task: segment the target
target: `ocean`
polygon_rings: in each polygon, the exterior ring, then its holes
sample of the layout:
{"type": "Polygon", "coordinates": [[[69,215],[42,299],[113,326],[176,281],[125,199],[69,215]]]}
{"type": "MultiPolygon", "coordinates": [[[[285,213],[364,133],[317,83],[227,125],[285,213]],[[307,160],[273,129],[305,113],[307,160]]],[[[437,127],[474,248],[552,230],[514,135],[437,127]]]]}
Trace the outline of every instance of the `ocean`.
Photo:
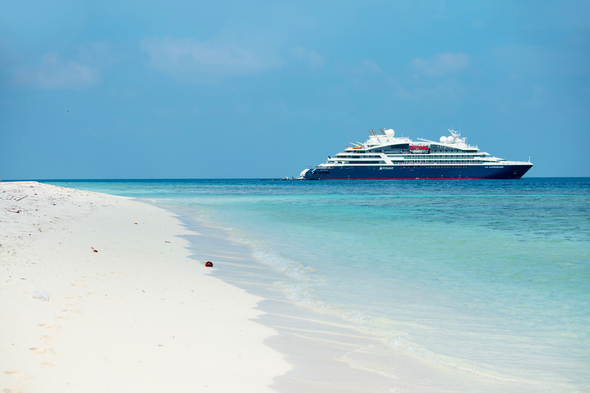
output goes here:
{"type": "MultiPolygon", "coordinates": [[[[518,180],[420,181],[264,181],[256,179],[164,180],[42,181],[55,185],[144,199],[178,212],[188,222],[214,228],[230,242],[248,250],[254,262],[272,269],[272,288],[298,307],[342,322],[367,335],[378,337],[381,344],[440,367],[451,367],[498,380],[528,382],[534,391],[590,392],[590,178],[525,178],[518,180]]],[[[353,366],[371,370],[377,363],[357,361],[353,366]]],[[[234,276],[219,269],[217,275],[239,285],[234,276]]],[[[372,370],[383,375],[388,370],[372,370]]],[[[250,284],[257,276],[249,275],[250,284]]]]}

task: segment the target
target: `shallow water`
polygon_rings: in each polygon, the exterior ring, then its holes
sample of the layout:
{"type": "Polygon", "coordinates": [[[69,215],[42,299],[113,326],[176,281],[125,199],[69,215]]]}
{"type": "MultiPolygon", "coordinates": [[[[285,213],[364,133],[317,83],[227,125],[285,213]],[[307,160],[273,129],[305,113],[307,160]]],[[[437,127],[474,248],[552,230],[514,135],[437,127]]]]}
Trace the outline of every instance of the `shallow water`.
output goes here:
{"type": "MultiPolygon", "coordinates": [[[[220,227],[235,242],[249,246],[256,259],[289,278],[275,281],[276,287],[301,306],[347,320],[381,338],[390,346],[436,364],[447,364],[504,379],[514,378],[543,384],[557,391],[590,391],[590,242],[590,179],[556,179],[526,178],[522,180],[325,182],[238,180],[68,181],[69,187],[148,199],[192,214],[208,225],[220,227]]],[[[356,358],[359,367],[371,367],[371,359],[356,358]]],[[[63,182],[47,181],[57,185],[67,185],[63,182]]]]}

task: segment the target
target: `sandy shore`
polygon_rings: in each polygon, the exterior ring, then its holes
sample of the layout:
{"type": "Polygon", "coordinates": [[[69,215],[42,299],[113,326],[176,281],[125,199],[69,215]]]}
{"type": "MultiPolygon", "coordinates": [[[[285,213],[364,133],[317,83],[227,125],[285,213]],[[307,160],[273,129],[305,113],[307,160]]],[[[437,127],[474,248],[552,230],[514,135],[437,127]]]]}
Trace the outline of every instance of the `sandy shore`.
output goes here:
{"type": "Polygon", "coordinates": [[[188,241],[178,236],[194,234],[186,230],[170,212],[130,199],[30,182],[0,183],[0,316],[0,386],[4,392],[175,392],[198,391],[225,392],[257,392],[272,391],[269,387],[275,377],[285,374],[291,367],[278,352],[263,344],[264,340],[277,334],[276,330],[251,321],[262,313],[254,308],[261,299],[211,276],[210,269],[190,257],[188,241]]]}

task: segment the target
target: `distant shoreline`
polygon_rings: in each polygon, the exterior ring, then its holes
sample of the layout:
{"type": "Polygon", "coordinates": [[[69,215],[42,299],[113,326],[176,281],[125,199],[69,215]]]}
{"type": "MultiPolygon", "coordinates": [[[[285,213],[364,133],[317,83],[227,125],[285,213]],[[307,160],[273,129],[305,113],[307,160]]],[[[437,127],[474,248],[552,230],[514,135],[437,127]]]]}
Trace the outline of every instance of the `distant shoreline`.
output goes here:
{"type": "MultiPolygon", "coordinates": [[[[37,182],[41,183],[62,182],[106,182],[125,181],[123,182],[134,181],[140,182],[147,181],[183,181],[200,180],[200,181],[213,180],[285,180],[284,178],[260,177],[253,177],[251,178],[133,178],[129,179],[123,178],[109,178],[93,179],[89,178],[85,179],[58,179],[60,178],[52,179],[1,179],[0,182],[37,182]]],[[[546,177],[525,175],[519,180],[536,179],[588,179],[590,176],[550,176],[546,177]]],[[[476,180],[482,180],[487,181],[490,179],[473,179],[476,180]]]]}

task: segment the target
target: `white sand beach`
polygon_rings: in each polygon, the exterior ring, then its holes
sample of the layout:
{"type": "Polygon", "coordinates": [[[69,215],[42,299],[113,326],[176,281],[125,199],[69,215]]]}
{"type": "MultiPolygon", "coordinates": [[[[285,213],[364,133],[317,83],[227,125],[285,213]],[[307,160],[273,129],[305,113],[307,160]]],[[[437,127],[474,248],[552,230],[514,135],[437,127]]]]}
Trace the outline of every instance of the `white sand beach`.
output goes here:
{"type": "Polygon", "coordinates": [[[72,392],[312,392],[316,393],[337,392],[491,392],[556,391],[537,382],[426,359],[390,345],[386,339],[342,317],[298,304],[280,288],[291,285],[284,273],[256,259],[250,247],[234,240],[224,228],[207,225],[194,217],[195,211],[154,206],[150,202],[32,182],[0,183],[0,388],[1,393],[72,392]],[[208,258],[214,262],[213,268],[204,267],[208,258]]]}
{"type": "Polygon", "coordinates": [[[175,392],[198,391],[225,392],[268,392],[274,378],[288,372],[291,367],[278,352],[263,344],[264,340],[277,334],[275,330],[251,320],[262,313],[255,309],[259,298],[209,275],[211,270],[201,261],[189,258],[188,241],[178,236],[190,234],[170,212],[132,199],[64,188],[33,182],[0,183],[0,316],[0,386],[5,393],[24,392],[175,392]]]}

